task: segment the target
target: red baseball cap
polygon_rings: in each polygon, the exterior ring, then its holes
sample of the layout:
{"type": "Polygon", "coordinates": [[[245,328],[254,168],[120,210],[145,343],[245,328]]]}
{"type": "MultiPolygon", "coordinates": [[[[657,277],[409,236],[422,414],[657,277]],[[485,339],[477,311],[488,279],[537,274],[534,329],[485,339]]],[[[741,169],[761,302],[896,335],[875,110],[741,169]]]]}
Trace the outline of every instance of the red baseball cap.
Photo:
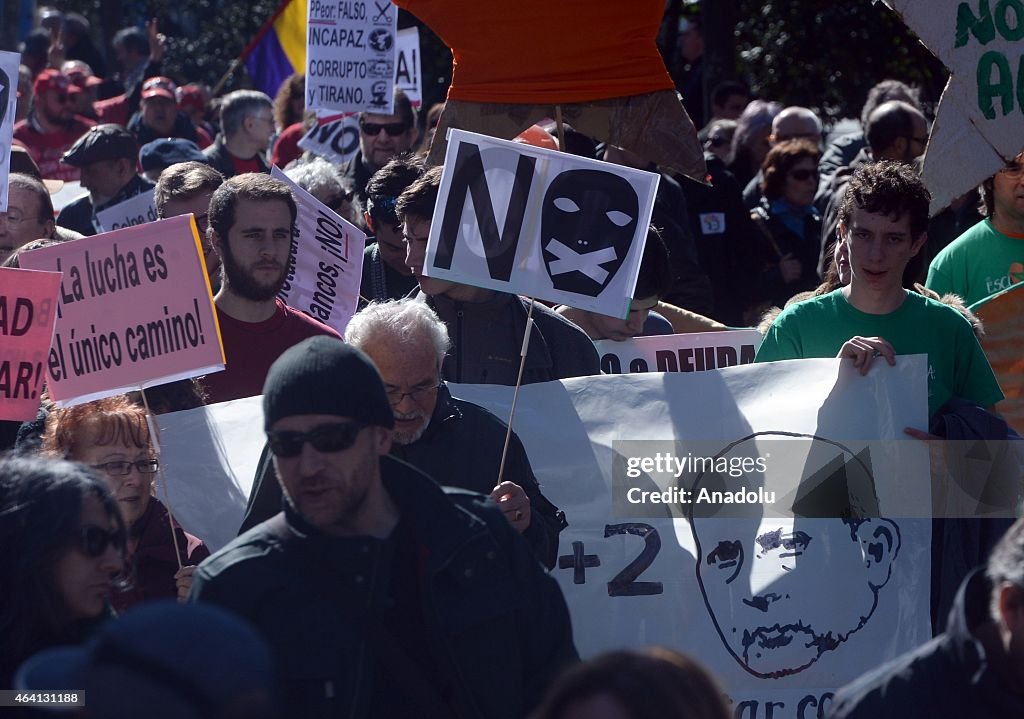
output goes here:
{"type": "Polygon", "coordinates": [[[68,94],[71,85],[70,80],[58,70],[54,69],[46,69],[38,74],[35,79],[33,85],[34,94],[38,96],[48,91],[53,90],[64,94],[68,94]]]}
{"type": "Polygon", "coordinates": [[[206,102],[205,97],[201,88],[195,85],[190,84],[177,88],[177,100],[179,105],[182,109],[193,108],[200,110],[205,109],[206,102]]]}
{"type": "Polygon", "coordinates": [[[178,103],[175,93],[176,87],[173,81],[166,77],[153,77],[146,80],[142,87],[141,99],[147,99],[157,97],[162,97],[178,103]]]}

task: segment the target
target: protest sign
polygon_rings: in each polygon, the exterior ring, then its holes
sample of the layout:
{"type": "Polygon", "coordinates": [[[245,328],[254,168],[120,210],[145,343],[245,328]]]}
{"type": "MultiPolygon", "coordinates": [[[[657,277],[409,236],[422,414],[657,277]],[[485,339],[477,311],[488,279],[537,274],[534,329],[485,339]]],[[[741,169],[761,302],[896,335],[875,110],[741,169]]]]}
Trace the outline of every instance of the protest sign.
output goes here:
{"type": "Polygon", "coordinates": [[[333,328],[342,335],[357,306],[362,269],[362,257],[366,235],[361,231],[293,182],[279,168],[273,167],[272,176],[288,184],[296,200],[298,212],[294,235],[292,240],[287,275],[278,297],[286,304],[333,328]]]}
{"type": "MultiPolygon", "coordinates": [[[[610,649],[659,643],[696,656],[722,680],[742,717],[764,717],[768,701],[773,703],[775,719],[810,719],[827,705],[829,693],[866,670],[930,638],[930,519],[902,519],[901,510],[911,504],[929,507],[927,449],[917,441],[895,441],[903,426],[922,426],[927,410],[924,358],[900,357],[895,367],[879,367],[862,378],[850,364],[831,359],[744,365],[713,372],[597,376],[520,387],[516,427],[545,495],[566,512],[570,525],[560,536],[560,559],[554,571],[571,611],[575,642],[585,657],[610,649]],[[787,432],[813,436],[818,448],[833,442],[838,469],[848,469],[863,459],[870,467],[882,516],[867,516],[857,532],[840,519],[750,519],[674,518],[658,510],[626,519],[616,511],[616,457],[621,460],[622,439],[645,438],[670,446],[677,457],[720,451],[755,433],[787,432]],[[772,648],[745,657],[734,644],[777,622],[781,627],[805,627],[807,637],[779,628],[772,648]],[[744,549],[732,559],[736,575],[707,561],[721,533],[744,549]],[[784,562],[755,541],[768,531],[800,553],[784,562]],[[777,590],[780,597],[760,611],[753,600],[777,590]],[[875,532],[887,541],[861,544],[862,538],[875,532]],[[866,550],[878,561],[864,562],[866,550]]],[[[215,549],[210,534],[239,526],[263,441],[260,399],[247,399],[158,417],[165,438],[163,461],[176,486],[176,518],[215,549]]],[[[453,393],[506,417],[514,388],[501,386],[452,386],[453,393]]],[[[765,460],[774,472],[774,454],[765,460]]]]}
{"type": "Polygon", "coordinates": [[[753,362],[763,336],[755,329],[743,329],[727,331],[638,337],[624,341],[604,340],[594,341],[601,360],[602,373],[610,374],[649,372],[685,372],[704,371],[753,362]]]}
{"type": "Polygon", "coordinates": [[[47,360],[47,380],[51,398],[61,407],[223,369],[224,363],[219,330],[194,219],[188,215],[106,233],[21,254],[21,267],[62,272],[55,333],[47,360]]]}
{"type": "Polygon", "coordinates": [[[331,115],[329,119],[318,120],[297,143],[299,147],[326,159],[333,164],[340,165],[347,163],[355,156],[360,146],[358,113],[347,113],[340,116],[331,115]]]}
{"type": "Polygon", "coordinates": [[[45,363],[53,334],[57,298],[61,277],[60,273],[6,268],[0,268],[0,420],[29,420],[35,417],[39,404],[45,363]]]}
{"type": "Polygon", "coordinates": [[[416,26],[399,30],[397,34],[397,48],[395,70],[395,85],[408,96],[414,108],[419,108],[422,103],[422,90],[419,30],[416,26]]]}
{"type": "Polygon", "coordinates": [[[423,273],[430,277],[501,291],[522,294],[620,318],[627,317],[659,181],[656,174],[508,141],[455,130],[451,131],[438,198],[430,228],[423,273]]]}
{"type": "Polygon", "coordinates": [[[1,51],[0,56],[0,212],[6,212],[8,204],[8,176],[10,172],[10,150],[13,137],[13,126],[15,121],[20,58],[20,53],[1,51]]]}
{"type": "Polygon", "coordinates": [[[156,221],[157,215],[154,199],[154,190],[152,189],[134,196],[123,202],[96,213],[96,217],[104,232],[156,221]]]}
{"type": "Polygon", "coordinates": [[[923,164],[923,178],[932,195],[931,212],[935,214],[949,205],[951,201],[976,187],[1024,150],[1024,139],[1020,131],[1024,116],[1024,42],[1024,5],[1018,0],[1012,2],[981,0],[883,0],[887,5],[901,15],[906,24],[949,69],[951,74],[940,100],[923,164]]]}
{"type": "Polygon", "coordinates": [[[1003,391],[1005,398],[997,408],[1002,417],[1019,433],[1024,434],[1024,349],[1024,283],[1018,283],[969,307],[983,322],[985,331],[981,344],[1003,391]]]}
{"type": "Polygon", "coordinates": [[[306,51],[306,108],[386,114],[392,113],[396,50],[397,10],[391,3],[372,3],[359,0],[331,3],[320,0],[309,0],[306,51]]]}

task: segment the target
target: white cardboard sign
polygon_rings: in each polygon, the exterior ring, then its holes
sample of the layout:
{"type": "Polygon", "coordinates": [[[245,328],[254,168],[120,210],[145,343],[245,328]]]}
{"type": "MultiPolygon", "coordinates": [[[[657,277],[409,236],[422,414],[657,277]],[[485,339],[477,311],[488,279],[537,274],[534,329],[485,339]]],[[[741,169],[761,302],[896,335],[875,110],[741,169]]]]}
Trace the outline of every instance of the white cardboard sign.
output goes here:
{"type": "Polygon", "coordinates": [[[8,176],[10,172],[10,155],[16,111],[20,57],[19,53],[2,51],[0,55],[0,212],[6,212],[8,205],[8,176]]]}
{"type": "Polygon", "coordinates": [[[154,199],[154,188],[132,197],[119,204],[96,213],[96,217],[101,227],[103,232],[107,232],[145,223],[156,221],[157,215],[154,199]]]}
{"type": "Polygon", "coordinates": [[[333,164],[340,165],[347,163],[355,156],[359,149],[360,133],[357,113],[346,113],[341,116],[333,115],[328,119],[320,120],[308,130],[298,143],[299,147],[326,159],[333,164]]]}
{"type": "Polygon", "coordinates": [[[624,341],[600,340],[594,343],[601,358],[601,370],[606,374],[649,372],[700,372],[753,362],[763,336],[755,329],[742,329],[720,332],[693,333],[639,337],[624,341]]]}
{"type": "Polygon", "coordinates": [[[414,108],[419,108],[422,103],[422,80],[419,31],[417,26],[398,30],[397,39],[397,49],[395,69],[395,83],[398,88],[404,91],[409,98],[414,108]]]}
{"type": "Polygon", "coordinates": [[[393,4],[361,1],[332,3],[320,0],[308,0],[308,14],[306,56],[306,109],[321,109],[348,112],[392,113],[396,55],[397,9],[393,4]]]}
{"type": "Polygon", "coordinates": [[[342,335],[357,306],[362,268],[362,257],[366,235],[361,231],[293,182],[276,165],[270,174],[290,186],[298,206],[298,212],[285,284],[277,296],[288,305],[333,328],[342,335]]]}
{"type": "Polygon", "coordinates": [[[430,277],[538,298],[619,318],[627,317],[659,181],[657,174],[458,130],[449,132],[443,175],[430,229],[423,272],[430,277]]]}

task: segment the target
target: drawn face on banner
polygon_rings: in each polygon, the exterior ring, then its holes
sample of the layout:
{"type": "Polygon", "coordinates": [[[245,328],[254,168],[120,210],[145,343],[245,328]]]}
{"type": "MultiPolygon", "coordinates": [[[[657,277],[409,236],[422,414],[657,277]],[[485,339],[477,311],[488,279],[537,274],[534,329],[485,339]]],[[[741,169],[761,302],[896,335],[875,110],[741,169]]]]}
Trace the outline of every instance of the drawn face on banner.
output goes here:
{"type": "Polygon", "coordinates": [[[607,287],[624,261],[636,234],[639,212],[639,199],[636,192],[627,180],[613,173],[596,170],[569,170],[558,175],[547,189],[542,207],[541,224],[543,255],[547,271],[555,289],[596,297],[607,287]]]}
{"type": "MultiPolygon", "coordinates": [[[[887,583],[900,545],[899,526],[885,518],[860,519],[768,517],[769,509],[762,518],[692,517],[691,528],[697,549],[697,580],[711,618],[725,647],[744,670],[760,678],[775,678],[799,673],[817,661],[826,652],[837,649],[870,620],[879,602],[879,590],[887,583]]],[[[694,497],[702,486],[730,491],[755,489],[748,474],[738,479],[716,474],[697,479],[694,497]]]]}

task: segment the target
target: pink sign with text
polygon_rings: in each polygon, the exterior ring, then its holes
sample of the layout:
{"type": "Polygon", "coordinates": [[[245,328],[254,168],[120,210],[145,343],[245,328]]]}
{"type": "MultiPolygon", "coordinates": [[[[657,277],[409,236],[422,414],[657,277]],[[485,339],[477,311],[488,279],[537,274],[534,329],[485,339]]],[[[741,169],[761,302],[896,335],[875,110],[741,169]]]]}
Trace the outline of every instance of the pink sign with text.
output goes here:
{"type": "Polygon", "coordinates": [[[23,268],[62,271],[55,333],[45,366],[51,397],[61,406],[77,404],[111,395],[221,370],[224,364],[219,328],[195,224],[190,214],[97,235],[25,253],[21,258],[23,268]]]}
{"type": "Polygon", "coordinates": [[[0,420],[27,420],[35,418],[39,405],[46,360],[54,330],[55,312],[61,277],[60,273],[8,268],[0,268],[0,420]]]}

